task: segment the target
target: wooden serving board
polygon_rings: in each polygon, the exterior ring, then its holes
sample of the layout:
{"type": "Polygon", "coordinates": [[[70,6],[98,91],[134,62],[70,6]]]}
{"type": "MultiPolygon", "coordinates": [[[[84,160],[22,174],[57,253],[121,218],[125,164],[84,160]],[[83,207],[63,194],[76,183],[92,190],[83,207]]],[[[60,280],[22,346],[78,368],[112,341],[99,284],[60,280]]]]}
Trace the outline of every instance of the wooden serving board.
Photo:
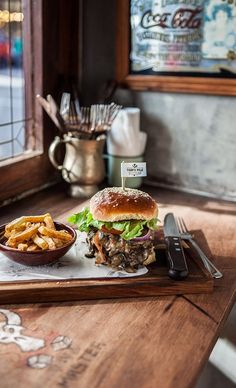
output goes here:
{"type": "Polygon", "coordinates": [[[189,270],[189,276],[184,280],[180,281],[176,281],[169,278],[165,249],[157,249],[157,261],[148,266],[149,271],[144,275],[136,277],[122,278],[102,278],[98,279],[92,278],[88,279],[42,280],[11,282],[4,282],[0,283],[0,304],[19,303],[52,302],[97,299],[137,297],[142,297],[164,295],[211,293],[213,290],[213,279],[199,260],[189,248],[185,250],[187,262],[189,270]]]}

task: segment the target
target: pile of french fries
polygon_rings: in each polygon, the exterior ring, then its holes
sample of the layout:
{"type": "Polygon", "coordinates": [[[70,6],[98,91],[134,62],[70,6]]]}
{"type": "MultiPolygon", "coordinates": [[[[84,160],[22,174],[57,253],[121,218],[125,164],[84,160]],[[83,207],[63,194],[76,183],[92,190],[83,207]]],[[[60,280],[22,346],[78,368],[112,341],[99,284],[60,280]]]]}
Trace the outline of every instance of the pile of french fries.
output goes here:
{"type": "Polygon", "coordinates": [[[43,215],[33,216],[23,216],[19,218],[14,220],[6,225],[4,235],[7,239],[5,244],[10,247],[18,249],[21,251],[51,250],[58,248],[62,246],[71,241],[72,237],[66,230],[56,230],[54,222],[50,214],[48,213],[43,215]]]}

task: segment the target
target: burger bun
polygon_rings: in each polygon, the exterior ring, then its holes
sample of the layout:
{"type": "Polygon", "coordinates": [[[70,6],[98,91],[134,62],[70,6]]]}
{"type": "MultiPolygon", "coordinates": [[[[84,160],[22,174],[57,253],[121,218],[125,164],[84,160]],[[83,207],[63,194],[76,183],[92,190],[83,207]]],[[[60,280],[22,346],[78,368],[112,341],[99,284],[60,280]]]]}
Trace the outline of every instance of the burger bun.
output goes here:
{"type": "Polygon", "coordinates": [[[154,199],[148,194],[140,190],[127,188],[125,190],[121,187],[113,187],[109,188],[106,188],[96,193],[90,200],[90,211],[94,219],[97,220],[107,222],[111,222],[127,220],[150,220],[157,217],[158,211],[158,206],[154,199]]]}

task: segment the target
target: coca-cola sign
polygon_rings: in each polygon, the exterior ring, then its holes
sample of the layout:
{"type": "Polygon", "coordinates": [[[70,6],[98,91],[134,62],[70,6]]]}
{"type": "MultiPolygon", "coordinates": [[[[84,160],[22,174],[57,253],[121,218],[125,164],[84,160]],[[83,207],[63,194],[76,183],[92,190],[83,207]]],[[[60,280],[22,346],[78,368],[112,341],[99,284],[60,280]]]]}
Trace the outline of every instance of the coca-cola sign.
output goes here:
{"type": "Polygon", "coordinates": [[[148,69],[155,71],[181,71],[198,66],[201,60],[201,47],[203,39],[204,0],[164,0],[160,1],[150,0],[131,0],[131,69],[134,71],[142,71],[148,69]]]}
{"type": "Polygon", "coordinates": [[[171,28],[176,29],[197,29],[201,27],[202,19],[202,14],[203,8],[198,8],[194,10],[189,8],[182,8],[178,9],[172,14],[169,12],[165,12],[161,14],[159,13],[153,14],[151,9],[143,14],[140,24],[142,28],[147,29],[155,27],[160,27],[164,29],[166,28],[169,29],[171,28]]]}

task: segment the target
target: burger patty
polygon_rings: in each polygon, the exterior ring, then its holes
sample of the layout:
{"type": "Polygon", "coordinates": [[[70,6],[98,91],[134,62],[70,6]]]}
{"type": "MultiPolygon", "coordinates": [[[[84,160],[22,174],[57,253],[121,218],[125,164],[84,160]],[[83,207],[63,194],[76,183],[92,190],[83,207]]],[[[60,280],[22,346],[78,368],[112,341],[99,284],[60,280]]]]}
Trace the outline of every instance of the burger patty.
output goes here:
{"type": "Polygon", "coordinates": [[[89,243],[90,253],[89,252],[90,257],[95,256],[96,258],[96,264],[106,264],[114,268],[126,269],[130,269],[132,271],[136,270],[141,265],[149,264],[151,262],[155,261],[155,256],[152,237],[148,240],[134,241],[136,240],[124,240],[120,235],[116,235],[99,231],[92,231],[88,233],[87,242],[89,243]]]}

